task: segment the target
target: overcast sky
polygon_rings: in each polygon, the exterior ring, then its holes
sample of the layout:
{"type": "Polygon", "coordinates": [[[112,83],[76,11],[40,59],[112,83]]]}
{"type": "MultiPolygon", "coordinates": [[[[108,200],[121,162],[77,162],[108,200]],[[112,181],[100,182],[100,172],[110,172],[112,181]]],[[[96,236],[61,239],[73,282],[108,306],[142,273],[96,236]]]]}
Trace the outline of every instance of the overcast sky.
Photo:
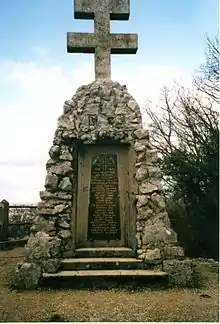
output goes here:
{"type": "MultiPolygon", "coordinates": [[[[93,21],[73,20],[73,0],[0,0],[0,200],[7,199],[11,203],[35,203],[39,201],[39,191],[44,189],[45,172],[45,164],[48,158],[48,151],[51,146],[58,118],[62,113],[63,102],[71,97],[80,85],[89,83],[94,80],[93,55],[73,54],[67,54],[66,47],[66,32],[93,32],[93,21]]],[[[137,55],[113,55],[112,60],[112,79],[127,85],[130,92],[142,106],[147,99],[152,101],[156,105],[163,85],[172,85],[173,80],[181,79],[189,86],[193,71],[202,63],[204,56],[204,37],[207,32],[211,37],[217,35],[218,25],[218,0],[131,0],[131,15],[129,21],[111,22],[111,30],[115,33],[139,33],[139,49],[137,55]]]]}

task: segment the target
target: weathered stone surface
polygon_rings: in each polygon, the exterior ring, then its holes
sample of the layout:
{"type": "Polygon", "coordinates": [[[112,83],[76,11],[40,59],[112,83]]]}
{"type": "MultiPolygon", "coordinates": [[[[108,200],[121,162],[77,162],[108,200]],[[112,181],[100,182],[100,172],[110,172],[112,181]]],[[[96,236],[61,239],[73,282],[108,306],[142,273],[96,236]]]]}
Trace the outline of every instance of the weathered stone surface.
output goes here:
{"type": "Polygon", "coordinates": [[[60,205],[55,206],[53,214],[54,213],[55,214],[59,214],[65,211],[69,206],[66,204],[58,204],[60,205]]]}
{"type": "Polygon", "coordinates": [[[53,193],[46,191],[40,191],[40,198],[43,200],[57,199],[64,200],[70,200],[72,199],[72,195],[70,194],[68,194],[64,192],[57,192],[53,193]]]}
{"type": "Polygon", "coordinates": [[[142,194],[148,194],[158,191],[158,186],[155,184],[151,183],[147,181],[144,181],[144,183],[143,181],[139,187],[139,192],[142,194]]]}
{"type": "Polygon", "coordinates": [[[23,262],[25,263],[18,263],[16,267],[11,278],[11,284],[17,288],[24,289],[34,289],[38,286],[42,273],[41,268],[38,264],[27,262],[23,262]]]}
{"type": "Polygon", "coordinates": [[[63,113],[66,114],[71,111],[71,107],[72,108],[69,102],[70,101],[65,101],[64,105],[63,106],[63,113]]]}
{"type": "Polygon", "coordinates": [[[57,161],[55,159],[51,159],[51,157],[46,163],[46,169],[48,170],[51,166],[56,164],[57,161]]]}
{"type": "Polygon", "coordinates": [[[166,244],[171,244],[178,241],[177,240],[176,235],[174,231],[170,229],[168,229],[161,223],[157,223],[149,226],[147,225],[144,230],[143,243],[145,245],[149,245],[149,249],[151,247],[158,247],[163,246],[166,244]]]}
{"type": "Polygon", "coordinates": [[[65,147],[62,147],[61,155],[60,156],[60,160],[67,161],[71,161],[73,160],[72,156],[67,147],[63,146],[65,147]]]}
{"type": "Polygon", "coordinates": [[[139,153],[136,159],[137,161],[137,163],[141,163],[142,165],[142,162],[146,160],[146,152],[142,151],[144,152],[139,153]]]}
{"type": "Polygon", "coordinates": [[[51,159],[55,159],[58,158],[58,157],[60,153],[60,147],[58,145],[54,145],[50,148],[49,152],[49,156],[50,154],[51,159]]]}
{"type": "Polygon", "coordinates": [[[153,177],[160,178],[161,176],[161,172],[159,168],[159,167],[151,165],[149,165],[148,168],[148,173],[149,177],[153,177]]]}
{"type": "Polygon", "coordinates": [[[149,140],[149,131],[146,129],[139,129],[135,131],[134,134],[137,139],[144,139],[149,140]]]}
{"type": "Polygon", "coordinates": [[[138,213],[138,220],[146,220],[151,218],[155,215],[154,211],[150,208],[149,207],[148,205],[144,205],[146,206],[142,206],[138,208],[137,207],[138,213]]]}
{"type": "Polygon", "coordinates": [[[72,193],[72,184],[69,178],[67,177],[66,177],[62,179],[59,185],[59,187],[62,191],[70,193],[71,191],[72,193]]]}
{"type": "Polygon", "coordinates": [[[62,239],[66,239],[70,237],[71,237],[71,231],[66,229],[61,229],[58,233],[59,235],[62,239]]]}
{"type": "Polygon", "coordinates": [[[42,268],[43,272],[50,273],[55,273],[59,270],[61,262],[61,260],[57,258],[56,259],[52,259],[44,260],[42,262],[42,268]]]}
{"type": "MultiPolygon", "coordinates": [[[[110,58],[111,54],[131,54],[137,52],[137,35],[133,34],[110,34],[110,19],[115,17],[122,20],[124,15],[123,8],[129,8],[129,4],[127,0],[120,0],[120,2],[104,1],[94,1],[88,4],[88,2],[76,0],[75,3],[75,17],[78,18],[86,17],[94,20],[95,28],[95,34],[87,33],[67,33],[67,51],[71,53],[77,53],[81,52],[86,53],[95,53],[95,70],[96,80],[110,79],[111,74],[110,67],[110,58]],[[120,14],[115,14],[115,8],[117,13],[120,7],[120,14]],[[126,7],[123,4],[126,3],[126,7]]],[[[129,17],[127,11],[125,17],[129,17]]]]}
{"type": "Polygon", "coordinates": [[[159,211],[161,211],[165,209],[165,201],[163,196],[156,193],[155,193],[151,196],[151,200],[155,206],[159,211]]]}
{"type": "Polygon", "coordinates": [[[148,179],[148,170],[146,166],[145,165],[141,165],[138,169],[136,173],[136,179],[139,183],[140,182],[146,179],[147,177],[148,179]]]}
{"type": "Polygon", "coordinates": [[[182,286],[184,287],[189,286],[193,286],[197,285],[197,284],[200,279],[200,273],[199,273],[194,265],[192,260],[182,260],[182,261],[173,259],[175,260],[165,260],[163,263],[163,270],[169,274],[169,280],[170,284],[177,286],[182,286]]]}
{"type": "Polygon", "coordinates": [[[150,166],[151,166],[155,167],[157,162],[158,162],[158,158],[157,153],[154,149],[148,149],[146,152],[146,161],[148,162],[149,170],[150,173],[150,166]]]}
{"type": "Polygon", "coordinates": [[[161,256],[160,249],[156,248],[151,250],[150,249],[143,253],[140,257],[146,261],[152,262],[156,260],[160,260],[161,258],[161,256]]]}
{"type": "Polygon", "coordinates": [[[55,237],[50,237],[50,235],[41,231],[40,231],[35,234],[36,235],[30,237],[25,247],[26,253],[26,259],[30,262],[41,264],[43,260],[46,260],[51,258],[52,257],[61,255],[60,254],[60,245],[61,241],[59,238],[55,237]]]}
{"type": "Polygon", "coordinates": [[[137,198],[137,206],[138,208],[142,206],[145,206],[147,203],[149,199],[148,198],[146,195],[138,195],[137,198]]]}
{"type": "Polygon", "coordinates": [[[138,142],[136,142],[134,148],[136,152],[144,152],[146,149],[145,145],[142,144],[138,142]]]}
{"type": "Polygon", "coordinates": [[[184,256],[184,251],[182,247],[178,246],[165,246],[163,250],[163,253],[164,259],[182,259],[184,256]]]}
{"type": "Polygon", "coordinates": [[[38,232],[43,231],[47,233],[56,232],[55,222],[51,220],[47,220],[42,217],[38,216],[37,217],[35,220],[35,223],[32,225],[31,230],[34,232],[38,232]]]}
{"type": "Polygon", "coordinates": [[[70,227],[70,223],[68,223],[65,219],[64,221],[60,220],[62,221],[58,223],[59,227],[63,229],[69,229],[70,227]]]}
{"type": "Polygon", "coordinates": [[[130,12],[129,0],[111,1],[96,1],[98,0],[88,2],[87,0],[77,0],[74,2],[74,6],[75,18],[78,19],[88,19],[88,18],[92,19],[93,15],[96,11],[100,11],[107,12],[110,14],[110,19],[115,20],[126,20],[129,18],[130,12]]]}
{"type": "Polygon", "coordinates": [[[55,165],[51,166],[49,170],[50,172],[50,173],[60,176],[64,176],[72,172],[72,169],[71,162],[67,161],[63,161],[63,162],[58,163],[55,165]]]}
{"type": "Polygon", "coordinates": [[[45,184],[45,188],[48,189],[53,192],[57,190],[58,181],[58,177],[56,175],[49,173],[48,173],[46,177],[45,184]]]}

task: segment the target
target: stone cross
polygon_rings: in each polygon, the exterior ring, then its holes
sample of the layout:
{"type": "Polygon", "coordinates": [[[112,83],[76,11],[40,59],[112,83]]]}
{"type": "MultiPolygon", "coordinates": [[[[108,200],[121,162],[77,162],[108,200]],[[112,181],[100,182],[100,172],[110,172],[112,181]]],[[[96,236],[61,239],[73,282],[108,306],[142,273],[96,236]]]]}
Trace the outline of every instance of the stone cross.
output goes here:
{"type": "Polygon", "coordinates": [[[136,54],[138,47],[138,34],[110,34],[110,20],[128,20],[130,13],[130,0],[75,0],[74,13],[74,17],[77,19],[94,19],[94,33],[75,33],[67,32],[67,51],[70,53],[95,53],[95,74],[96,80],[103,79],[111,79],[111,69],[110,64],[111,58],[111,54],[136,54]]]}

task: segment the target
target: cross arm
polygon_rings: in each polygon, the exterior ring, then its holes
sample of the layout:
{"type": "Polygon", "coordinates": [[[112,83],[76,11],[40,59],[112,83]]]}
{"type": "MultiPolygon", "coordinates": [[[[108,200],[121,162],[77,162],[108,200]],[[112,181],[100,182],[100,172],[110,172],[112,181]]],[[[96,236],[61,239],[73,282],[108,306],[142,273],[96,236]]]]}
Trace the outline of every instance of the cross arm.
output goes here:
{"type": "Polygon", "coordinates": [[[138,35],[136,34],[111,34],[110,41],[111,53],[114,54],[136,54],[136,53],[138,49],[138,35]]]}
{"type": "Polygon", "coordinates": [[[104,12],[106,11],[110,13],[110,19],[113,20],[128,20],[130,15],[130,0],[97,0],[93,1],[89,0],[75,0],[74,3],[74,18],[77,19],[94,19],[94,13],[98,11],[104,12]]]}
{"type": "Polygon", "coordinates": [[[68,32],[67,35],[67,52],[70,53],[95,53],[96,40],[95,35],[96,34],[86,33],[76,33],[68,32]]]}

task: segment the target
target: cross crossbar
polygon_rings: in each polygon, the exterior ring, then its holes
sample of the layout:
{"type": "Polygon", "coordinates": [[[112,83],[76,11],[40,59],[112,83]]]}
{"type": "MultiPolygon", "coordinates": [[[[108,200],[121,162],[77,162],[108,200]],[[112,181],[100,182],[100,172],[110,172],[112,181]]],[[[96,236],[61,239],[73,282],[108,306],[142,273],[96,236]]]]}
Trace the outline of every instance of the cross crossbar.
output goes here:
{"type": "MultiPolygon", "coordinates": [[[[95,50],[99,43],[99,39],[97,38],[95,34],[89,33],[76,33],[68,32],[67,35],[68,53],[95,53],[95,50]]],[[[111,54],[135,54],[137,51],[137,34],[111,34],[108,41],[111,54]]]]}
{"type": "Polygon", "coordinates": [[[111,77],[110,60],[111,54],[136,54],[138,47],[138,34],[110,34],[110,21],[112,14],[115,20],[116,18],[121,20],[120,15],[123,14],[129,18],[129,0],[75,0],[75,15],[79,19],[83,18],[87,19],[94,18],[94,33],[75,33],[67,32],[67,51],[70,53],[95,53],[95,73],[96,79],[110,79],[111,77]]]}

